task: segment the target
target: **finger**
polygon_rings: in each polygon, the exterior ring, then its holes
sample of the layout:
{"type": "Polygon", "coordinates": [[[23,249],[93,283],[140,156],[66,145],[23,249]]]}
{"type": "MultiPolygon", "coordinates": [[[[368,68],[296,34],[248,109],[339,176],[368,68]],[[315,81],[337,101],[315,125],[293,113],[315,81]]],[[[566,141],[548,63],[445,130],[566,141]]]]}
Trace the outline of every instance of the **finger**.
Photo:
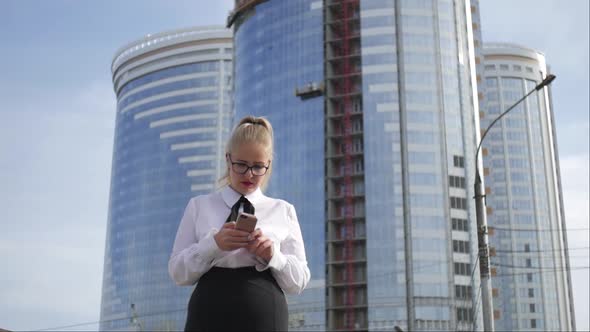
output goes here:
{"type": "Polygon", "coordinates": [[[230,250],[234,250],[239,249],[245,247],[245,245],[242,245],[230,243],[231,244],[227,244],[227,246],[229,249],[230,250]]]}
{"type": "Polygon", "coordinates": [[[259,238],[254,240],[253,240],[249,242],[248,248],[250,253],[255,253],[260,245],[263,241],[259,238]]]}
{"type": "Polygon", "coordinates": [[[266,256],[265,253],[269,249],[270,245],[264,244],[260,246],[255,253],[256,256],[260,257],[264,257],[266,256]]]}
{"type": "Polygon", "coordinates": [[[236,237],[240,237],[249,238],[247,237],[251,234],[250,233],[242,230],[234,229],[230,229],[232,230],[227,230],[228,234],[228,235],[236,237]]]}
{"type": "Polygon", "coordinates": [[[244,246],[247,246],[249,243],[250,242],[246,239],[248,238],[240,237],[227,237],[227,239],[226,239],[228,243],[237,244],[244,246]]]}
{"type": "Polygon", "coordinates": [[[241,247],[245,247],[249,245],[249,241],[246,239],[238,237],[228,237],[225,239],[225,243],[232,245],[237,245],[241,247]]]}
{"type": "Polygon", "coordinates": [[[259,256],[261,256],[263,252],[273,245],[273,244],[272,240],[268,239],[259,245],[256,251],[256,255],[259,256]]]}
{"type": "Polygon", "coordinates": [[[260,236],[253,240],[255,241],[259,244],[268,240],[269,240],[269,238],[265,236],[261,236],[263,235],[260,236]]]}
{"type": "Polygon", "coordinates": [[[225,238],[240,239],[240,241],[243,241],[248,242],[248,233],[230,229],[226,229],[221,232],[223,237],[225,238]]]}
{"type": "Polygon", "coordinates": [[[252,246],[254,251],[258,249],[257,248],[265,241],[269,239],[263,236],[261,236],[249,242],[253,245],[252,246]]]}
{"type": "Polygon", "coordinates": [[[246,248],[248,251],[248,252],[253,254],[255,251],[257,247],[256,247],[254,243],[250,242],[246,247],[246,248]]]}
{"type": "Polygon", "coordinates": [[[223,228],[224,229],[234,229],[236,224],[236,222],[232,221],[233,222],[228,222],[224,223],[223,228]]]}
{"type": "Polygon", "coordinates": [[[251,234],[253,238],[257,238],[258,237],[263,236],[263,234],[262,230],[258,228],[259,229],[254,230],[251,234]]]}
{"type": "Polygon", "coordinates": [[[249,234],[249,238],[250,240],[254,240],[258,238],[258,237],[262,235],[262,233],[260,229],[257,229],[255,230],[249,234]]]}

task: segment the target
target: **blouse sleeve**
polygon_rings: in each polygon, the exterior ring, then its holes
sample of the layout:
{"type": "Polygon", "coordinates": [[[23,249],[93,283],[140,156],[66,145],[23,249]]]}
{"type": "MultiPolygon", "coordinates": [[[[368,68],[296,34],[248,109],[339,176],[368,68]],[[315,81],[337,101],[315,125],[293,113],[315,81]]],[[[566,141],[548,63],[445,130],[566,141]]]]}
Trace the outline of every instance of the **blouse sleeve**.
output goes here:
{"type": "Polygon", "coordinates": [[[218,230],[213,229],[202,238],[197,240],[196,233],[196,226],[198,215],[198,202],[195,197],[189,201],[180,223],[176,236],[171,256],[168,263],[168,268],[169,274],[177,285],[192,285],[196,283],[202,275],[210,269],[215,258],[221,253],[221,249],[218,247],[214,237],[218,230]]]}
{"type": "Polygon", "coordinates": [[[295,209],[293,205],[289,204],[287,213],[288,235],[280,244],[274,243],[274,254],[267,266],[259,270],[270,268],[272,273],[280,287],[288,294],[299,294],[304,290],[310,279],[310,271],[307,264],[303,240],[295,209]]]}

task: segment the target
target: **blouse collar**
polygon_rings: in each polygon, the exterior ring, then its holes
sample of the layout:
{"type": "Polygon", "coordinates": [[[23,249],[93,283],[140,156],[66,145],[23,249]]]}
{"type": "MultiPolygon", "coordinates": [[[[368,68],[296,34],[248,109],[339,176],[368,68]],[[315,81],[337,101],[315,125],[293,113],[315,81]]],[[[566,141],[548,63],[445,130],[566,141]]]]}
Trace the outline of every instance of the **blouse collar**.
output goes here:
{"type": "MultiPolygon", "coordinates": [[[[221,195],[226,205],[230,208],[237,202],[242,195],[236,191],[227,184],[221,191],[221,195]]],[[[255,191],[244,196],[253,204],[258,203],[264,196],[259,186],[255,191]]]]}

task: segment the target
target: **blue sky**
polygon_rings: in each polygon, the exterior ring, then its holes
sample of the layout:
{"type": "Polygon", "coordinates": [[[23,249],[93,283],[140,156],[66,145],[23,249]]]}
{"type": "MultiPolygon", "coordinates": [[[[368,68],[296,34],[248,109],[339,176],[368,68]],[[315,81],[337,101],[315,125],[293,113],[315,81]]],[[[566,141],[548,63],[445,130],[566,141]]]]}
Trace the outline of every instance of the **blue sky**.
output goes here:
{"type": "MultiPolygon", "coordinates": [[[[110,64],[115,51],[120,47],[147,34],[192,26],[222,24],[233,1],[155,1],[151,0],[101,1],[32,1],[0,0],[0,184],[0,328],[30,330],[98,320],[106,226],[115,112],[115,99],[110,80],[110,64]]],[[[553,96],[568,225],[572,228],[588,228],[589,73],[588,0],[555,1],[543,0],[482,0],[481,4],[484,41],[498,41],[518,43],[542,51],[557,77],[553,84],[553,96]]],[[[589,329],[589,310],[588,269],[573,273],[578,326],[579,330],[589,329]]],[[[568,232],[571,247],[589,247],[588,232],[568,232]]],[[[588,266],[588,250],[573,253],[572,266],[588,266]]],[[[93,324],[76,328],[96,329],[93,324]]]]}

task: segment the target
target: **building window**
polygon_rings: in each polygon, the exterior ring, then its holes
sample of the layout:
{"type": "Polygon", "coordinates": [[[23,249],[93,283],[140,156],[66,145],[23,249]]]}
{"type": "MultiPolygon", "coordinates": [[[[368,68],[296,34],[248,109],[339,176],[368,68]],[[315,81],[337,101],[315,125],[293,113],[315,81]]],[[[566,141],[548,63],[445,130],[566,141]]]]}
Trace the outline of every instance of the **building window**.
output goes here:
{"type": "Polygon", "coordinates": [[[355,139],[354,138],[353,145],[354,146],[353,150],[355,153],[359,153],[363,151],[363,144],[362,139],[357,139],[359,138],[355,139]]]}
{"type": "Polygon", "coordinates": [[[491,88],[495,88],[497,87],[498,79],[494,77],[486,77],[485,81],[486,85],[486,87],[491,88]]]}
{"type": "Polygon", "coordinates": [[[364,159],[358,159],[354,161],[355,173],[357,174],[362,173],[364,171],[363,160],[364,159]]]}
{"type": "Polygon", "coordinates": [[[456,176],[449,176],[449,183],[450,187],[460,188],[464,189],[465,187],[465,179],[464,177],[456,176]]]}
{"type": "Polygon", "coordinates": [[[507,71],[509,70],[509,66],[505,64],[501,64],[500,66],[500,70],[507,71]]]}
{"type": "Polygon", "coordinates": [[[353,122],[353,132],[361,132],[363,128],[362,121],[360,120],[356,120],[354,121],[353,122]]]}
{"type": "Polygon", "coordinates": [[[533,274],[531,273],[527,273],[527,282],[533,282],[533,274]]]}
{"type": "Polygon", "coordinates": [[[340,153],[342,154],[346,154],[347,149],[347,145],[346,143],[342,143],[341,146],[340,153]]]}
{"type": "Polygon", "coordinates": [[[337,229],[339,230],[339,235],[340,235],[339,239],[345,239],[346,237],[346,232],[347,230],[345,226],[341,226],[337,229]]]}
{"type": "Polygon", "coordinates": [[[454,218],[452,218],[452,229],[458,231],[468,231],[468,223],[466,219],[454,218]]]}
{"type": "Polygon", "coordinates": [[[453,156],[454,165],[455,167],[464,168],[464,157],[454,155],[456,156],[453,156]]]}
{"type": "Polygon", "coordinates": [[[457,253],[469,253],[469,241],[453,240],[453,251],[457,253]]]}
{"type": "Polygon", "coordinates": [[[362,111],[361,107],[361,103],[358,101],[354,101],[353,104],[353,112],[356,113],[361,113],[362,111]]]}
{"type": "Polygon", "coordinates": [[[518,72],[522,71],[522,66],[518,65],[513,65],[513,70],[516,71],[520,71],[518,72]]]}
{"type": "Polygon", "coordinates": [[[529,67],[526,67],[526,72],[531,73],[533,73],[533,68],[529,67]]]}
{"type": "Polygon", "coordinates": [[[496,69],[495,65],[485,65],[484,68],[486,70],[494,70],[496,69]]]}
{"type": "Polygon", "coordinates": [[[530,326],[531,328],[535,328],[537,327],[536,320],[537,319],[531,319],[530,322],[530,326]]]}
{"type": "Polygon", "coordinates": [[[534,303],[530,303],[532,304],[529,304],[529,308],[531,313],[535,313],[536,312],[535,308],[535,304],[534,303]]]}
{"type": "Polygon", "coordinates": [[[534,290],[533,288],[529,288],[528,291],[528,296],[529,298],[533,298],[534,296],[534,290]]]}
{"type": "Polygon", "coordinates": [[[455,294],[456,298],[461,299],[471,299],[472,295],[472,290],[471,286],[461,285],[455,285],[455,294]]]}
{"type": "Polygon", "coordinates": [[[459,263],[455,262],[454,265],[454,273],[455,275],[459,275],[470,276],[471,272],[471,267],[469,263],[459,263]]]}
{"type": "Polygon", "coordinates": [[[471,309],[467,308],[457,308],[457,320],[461,322],[471,322],[473,321],[473,317],[471,309]]]}
{"type": "Polygon", "coordinates": [[[451,208],[463,210],[467,210],[467,202],[465,198],[451,196],[450,198],[450,202],[451,208]]]}

